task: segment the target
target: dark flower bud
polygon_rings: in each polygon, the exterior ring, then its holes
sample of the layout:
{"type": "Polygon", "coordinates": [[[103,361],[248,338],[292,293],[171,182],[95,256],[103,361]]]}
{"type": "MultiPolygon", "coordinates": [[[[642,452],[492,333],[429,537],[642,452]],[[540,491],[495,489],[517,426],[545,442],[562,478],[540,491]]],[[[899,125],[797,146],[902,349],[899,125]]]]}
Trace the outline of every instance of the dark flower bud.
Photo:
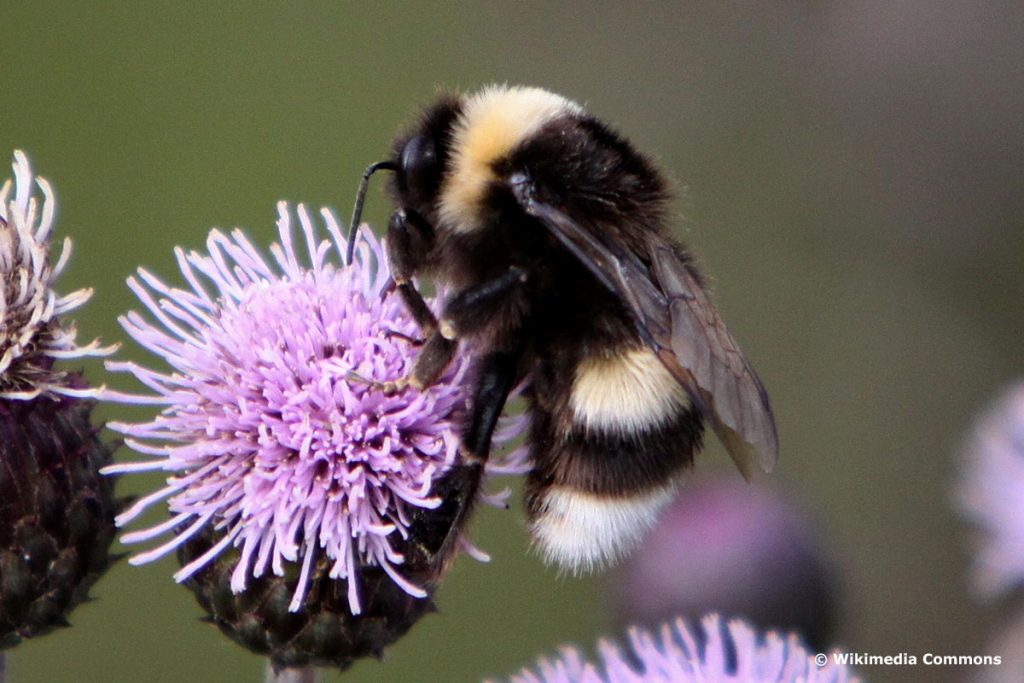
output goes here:
{"type": "MultiPolygon", "coordinates": [[[[331,579],[329,563],[320,561],[308,577],[301,610],[289,610],[296,588],[297,578],[271,575],[250,580],[244,592],[234,593],[230,582],[238,556],[226,552],[185,581],[209,616],[209,621],[218,626],[226,636],[255,653],[267,655],[275,668],[316,666],[346,668],[358,658],[382,655],[385,648],[407,632],[422,616],[435,610],[431,597],[442,568],[425,562],[416,568],[407,559],[402,573],[427,593],[422,597],[412,595],[397,584],[379,567],[365,567],[359,573],[360,613],[354,616],[349,602],[347,582],[331,579]]],[[[213,545],[213,534],[208,531],[179,548],[178,555],[182,564],[188,564],[213,545]]]]}
{"type": "Polygon", "coordinates": [[[29,400],[0,399],[0,565],[0,647],[11,647],[26,638],[40,635],[67,624],[66,615],[87,597],[89,589],[110,565],[109,549],[115,533],[114,519],[118,506],[113,495],[113,480],[99,475],[99,469],[111,462],[111,450],[100,441],[89,417],[94,402],[77,398],[44,396],[29,400]]]}
{"type": "Polygon", "coordinates": [[[83,347],[76,344],[74,327],[62,324],[61,316],[83,304],[91,294],[86,289],[61,297],[52,288],[71,253],[68,240],[56,264],[51,264],[49,246],[55,204],[50,186],[42,177],[34,180],[26,156],[15,151],[15,182],[8,181],[0,191],[0,649],[14,646],[24,638],[41,635],[68,624],[67,616],[112,562],[109,554],[119,502],[113,497],[113,481],[100,475],[99,469],[111,463],[111,449],[100,441],[90,419],[94,393],[79,375],[55,369],[54,360],[110,353],[95,342],[83,347]]]}

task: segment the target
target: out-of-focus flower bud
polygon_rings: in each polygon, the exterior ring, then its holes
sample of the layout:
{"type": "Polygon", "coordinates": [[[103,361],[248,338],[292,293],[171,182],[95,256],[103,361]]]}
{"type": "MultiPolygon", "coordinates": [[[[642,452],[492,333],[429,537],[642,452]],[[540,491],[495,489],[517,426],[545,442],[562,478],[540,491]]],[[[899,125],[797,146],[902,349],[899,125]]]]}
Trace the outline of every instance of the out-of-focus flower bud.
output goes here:
{"type": "Polygon", "coordinates": [[[652,625],[676,617],[695,619],[711,611],[730,617],[742,617],[763,628],[799,632],[810,645],[821,648],[830,644],[837,603],[837,586],[831,568],[804,516],[792,505],[768,490],[733,479],[698,479],[683,489],[641,546],[610,578],[609,587],[617,620],[622,624],[652,625]]]}

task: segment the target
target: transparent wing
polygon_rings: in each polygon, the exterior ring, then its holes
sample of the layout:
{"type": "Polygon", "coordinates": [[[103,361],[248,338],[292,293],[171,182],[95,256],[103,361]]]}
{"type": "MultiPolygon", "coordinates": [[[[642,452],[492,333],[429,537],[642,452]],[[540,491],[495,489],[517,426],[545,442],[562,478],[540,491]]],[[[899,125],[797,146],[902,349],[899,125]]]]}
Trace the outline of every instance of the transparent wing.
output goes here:
{"type": "Polygon", "coordinates": [[[778,459],[778,436],[769,398],[760,379],[747,361],[702,287],[674,243],[656,233],[650,233],[643,258],[617,241],[600,239],[597,232],[581,225],[563,210],[537,199],[532,185],[525,176],[514,177],[511,187],[524,211],[538,219],[601,282],[625,304],[633,316],[639,334],[686,390],[694,404],[706,416],[742,473],[749,479],[755,460],[765,471],[772,471],[778,459]]]}

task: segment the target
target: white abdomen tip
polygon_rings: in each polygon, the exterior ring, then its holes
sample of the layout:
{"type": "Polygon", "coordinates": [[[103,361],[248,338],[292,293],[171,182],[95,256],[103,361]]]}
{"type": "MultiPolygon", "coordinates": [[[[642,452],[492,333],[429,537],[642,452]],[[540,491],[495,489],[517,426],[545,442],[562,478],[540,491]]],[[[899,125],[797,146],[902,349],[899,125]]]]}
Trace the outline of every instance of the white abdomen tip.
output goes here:
{"type": "Polygon", "coordinates": [[[664,488],[630,497],[615,497],[599,496],[560,487],[554,487],[543,494],[540,509],[531,525],[534,542],[546,561],[577,574],[593,571],[614,563],[636,546],[653,526],[660,511],[673,499],[675,487],[664,488]]]}

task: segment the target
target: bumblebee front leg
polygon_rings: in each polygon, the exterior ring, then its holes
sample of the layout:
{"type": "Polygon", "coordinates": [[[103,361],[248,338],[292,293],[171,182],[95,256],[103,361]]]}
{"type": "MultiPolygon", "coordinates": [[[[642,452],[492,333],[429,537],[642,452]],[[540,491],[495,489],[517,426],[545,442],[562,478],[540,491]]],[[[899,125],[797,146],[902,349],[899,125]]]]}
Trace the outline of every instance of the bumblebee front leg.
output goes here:
{"type": "Polygon", "coordinates": [[[456,342],[443,336],[438,330],[438,321],[412,282],[412,277],[424,264],[434,244],[434,229],[414,211],[399,209],[393,213],[389,222],[386,238],[387,259],[395,285],[407,309],[426,339],[421,348],[410,376],[391,389],[398,390],[407,385],[419,390],[433,385],[451,362],[457,346],[456,342]]]}
{"type": "Polygon", "coordinates": [[[392,214],[389,222],[385,239],[386,255],[391,276],[408,310],[424,335],[429,335],[437,329],[437,320],[412,282],[413,276],[423,267],[434,242],[434,229],[415,212],[399,209],[392,214]]]}

